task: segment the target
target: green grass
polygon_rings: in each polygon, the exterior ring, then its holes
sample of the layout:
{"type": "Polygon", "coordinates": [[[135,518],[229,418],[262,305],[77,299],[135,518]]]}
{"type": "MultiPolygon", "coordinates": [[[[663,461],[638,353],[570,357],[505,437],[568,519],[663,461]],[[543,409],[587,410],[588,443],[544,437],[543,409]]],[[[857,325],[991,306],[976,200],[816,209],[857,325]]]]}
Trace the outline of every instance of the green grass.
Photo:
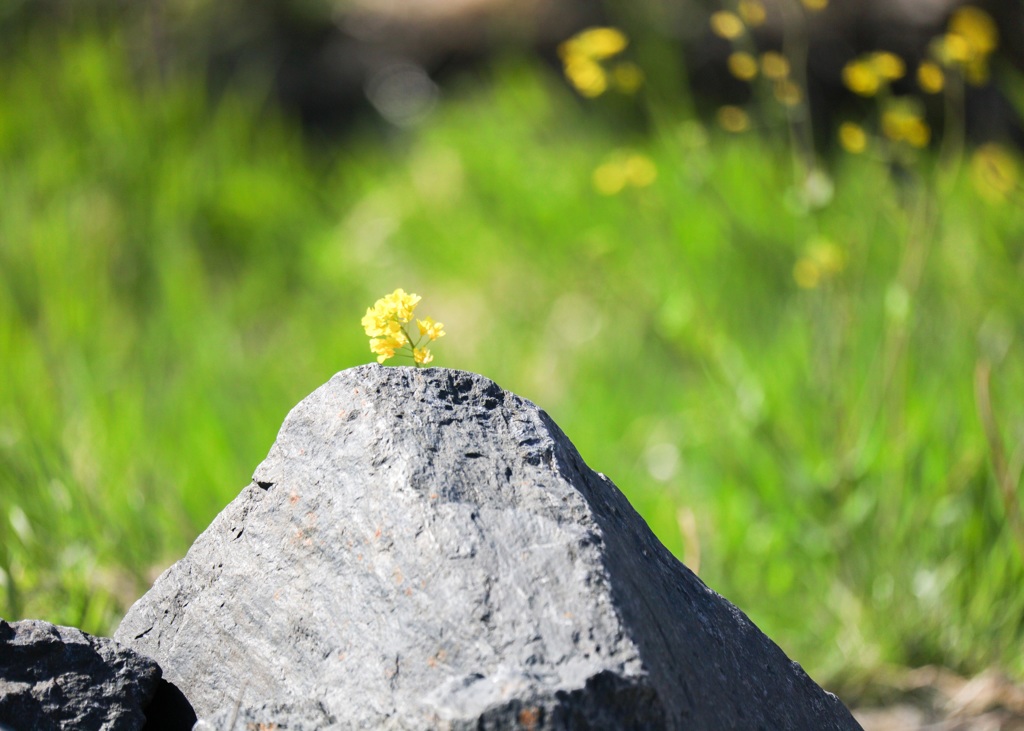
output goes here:
{"type": "Polygon", "coordinates": [[[490,79],[455,86],[426,126],[387,143],[367,133],[326,154],[305,149],[297,128],[257,99],[232,94],[213,102],[195,79],[138,84],[116,42],[85,38],[20,53],[0,80],[6,110],[0,121],[0,496],[0,617],[39,617],[108,635],[129,605],[247,483],[289,408],[339,370],[372,360],[358,319],[375,298],[399,286],[423,295],[422,311],[447,324],[434,364],[479,372],[548,409],[592,467],[612,477],[669,547],[744,611],[819,681],[852,692],[883,667],[940,663],[969,674],[993,665],[1023,676],[1024,562],[995,479],[975,396],[975,365],[990,361],[992,408],[1010,453],[1024,440],[1024,216],[1019,206],[984,202],[962,174],[942,196],[930,185],[932,161],[922,160],[913,183],[896,183],[882,164],[859,156],[831,161],[836,197],[819,211],[795,204],[789,152],[754,135],[732,136],[679,119],[627,141],[548,71],[518,61],[499,64],[490,79]],[[655,184],[607,197],[594,192],[590,172],[623,145],[645,153],[659,169],[655,184]],[[797,287],[792,270],[811,242],[825,236],[844,254],[845,268],[813,290],[797,287]],[[910,212],[921,195],[931,216],[922,227],[910,212]],[[688,514],[698,540],[681,535],[688,514]],[[919,280],[905,268],[920,258],[919,280]]]}

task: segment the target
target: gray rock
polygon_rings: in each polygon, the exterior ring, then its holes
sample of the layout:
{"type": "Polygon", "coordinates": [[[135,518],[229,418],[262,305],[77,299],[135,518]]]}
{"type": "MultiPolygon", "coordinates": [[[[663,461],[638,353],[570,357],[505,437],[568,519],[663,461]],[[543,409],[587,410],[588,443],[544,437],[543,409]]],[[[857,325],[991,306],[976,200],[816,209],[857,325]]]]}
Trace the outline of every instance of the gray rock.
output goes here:
{"type": "Polygon", "coordinates": [[[497,729],[853,729],[860,728],[840,701],[820,688],[736,608],[707,587],[660,543],[612,482],[587,468],[568,439],[542,410],[478,375],[443,369],[387,368],[371,364],[339,373],[292,410],[254,479],[126,616],[114,637],[155,659],[212,728],[264,723],[284,728],[497,729]]]}
{"type": "Polygon", "coordinates": [[[141,729],[147,720],[144,710],[156,693],[162,675],[157,663],[107,638],[94,637],[74,628],[56,626],[36,619],[10,623],[0,619],[0,728],[43,730],[52,729],[102,729],[106,730],[141,729]]]}

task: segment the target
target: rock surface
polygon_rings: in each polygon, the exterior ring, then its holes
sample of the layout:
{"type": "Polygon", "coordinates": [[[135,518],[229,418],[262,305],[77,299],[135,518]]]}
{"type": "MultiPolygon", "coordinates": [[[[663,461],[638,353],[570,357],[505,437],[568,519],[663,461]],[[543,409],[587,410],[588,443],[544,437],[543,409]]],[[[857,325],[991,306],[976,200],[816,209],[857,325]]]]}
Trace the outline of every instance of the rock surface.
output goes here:
{"type": "Polygon", "coordinates": [[[211,729],[262,723],[284,728],[623,729],[859,729],[844,705],[819,687],[735,607],[711,590],[665,549],[611,481],[587,468],[568,439],[542,410],[478,375],[443,369],[387,368],[371,364],[339,373],[292,410],[254,479],[126,616],[114,637],[157,660],[211,729]]]}
{"type": "Polygon", "coordinates": [[[56,626],[36,619],[10,623],[0,619],[0,728],[44,730],[53,729],[142,729],[146,722],[145,708],[156,694],[161,676],[160,669],[155,662],[107,638],[94,637],[74,628],[56,626]]]}

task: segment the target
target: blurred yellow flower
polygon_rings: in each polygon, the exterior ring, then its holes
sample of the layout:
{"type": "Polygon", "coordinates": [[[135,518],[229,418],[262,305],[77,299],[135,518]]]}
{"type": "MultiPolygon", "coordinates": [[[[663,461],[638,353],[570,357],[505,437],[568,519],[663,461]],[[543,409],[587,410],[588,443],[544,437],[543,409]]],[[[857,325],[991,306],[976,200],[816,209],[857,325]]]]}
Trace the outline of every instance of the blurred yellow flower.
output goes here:
{"type": "Polygon", "coordinates": [[[758,70],[758,64],[755,58],[749,53],[741,51],[737,51],[730,54],[727,61],[728,68],[731,74],[737,78],[745,81],[749,81],[756,77],[758,70]]]}
{"type": "Polygon", "coordinates": [[[843,82],[846,87],[858,95],[868,97],[875,95],[881,86],[881,79],[868,63],[858,59],[847,63],[844,67],[842,73],[843,82]]]}
{"type": "Polygon", "coordinates": [[[744,23],[749,27],[757,27],[763,24],[766,19],[766,12],[764,4],[759,0],[740,0],[737,10],[744,23]]]}
{"type": "Polygon", "coordinates": [[[962,68],[966,78],[970,83],[977,85],[985,84],[989,77],[988,58],[998,46],[998,32],[995,22],[984,10],[971,6],[964,6],[957,9],[950,18],[946,33],[932,44],[931,50],[934,57],[943,64],[962,68]]]}
{"type": "Polygon", "coordinates": [[[628,45],[628,39],[622,31],[609,27],[594,27],[582,31],[559,45],[558,54],[562,61],[565,76],[581,95],[591,98],[600,96],[611,86],[623,93],[631,94],[638,90],[643,82],[643,73],[634,62],[619,62],[609,70],[602,63],[624,51],[628,45]]]}
{"type": "Polygon", "coordinates": [[[987,55],[993,52],[998,46],[998,32],[995,22],[987,12],[969,5],[958,8],[951,17],[948,26],[948,33],[963,38],[973,54],[980,55],[987,55]]]}
{"type": "Polygon", "coordinates": [[[941,68],[935,63],[928,61],[920,62],[917,73],[917,81],[921,89],[927,93],[933,94],[941,92],[944,87],[945,81],[945,77],[941,68]]]}
{"type": "Polygon", "coordinates": [[[814,11],[819,11],[825,9],[828,5],[828,0],[801,0],[803,5],[809,10],[814,11]]]}
{"type": "Polygon", "coordinates": [[[573,56],[581,56],[596,60],[601,60],[609,58],[622,52],[628,45],[628,40],[624,33],[615,28],[607,27],[593,27],[582,31],[561,44],[557,50],[563,61],[573,56]]]}
{"type": "Polygon", "coordinates": [[[400,288],[376,301],[373,307],[368,308],[361,322],[366,333],[370,338],[370,348],[380,364],[395,356],[398,351],[406,347],[417,366],[428,363],[433,359],[428,349],[418,347],[420,341],[426,335],[431,341],[444,336],[443,323],[439,323],[428,317],[424,320],[417,320],[420,338],[414,343],[405,327],[413,318],[413,311],[421,299],[418,295],[407,293],[400,288]]]}
{"type": "Polygon", "coordinates": [[[607,75],[602,67],[595,61],[587,57],[578,56],[571,58],[564,63],[564,72],[567,78],[582,95],[591,98],[599,96],[607,90],[608,84],[607,75]]]}
{"type": "Polygon", "coordinates": [[[875,51],[861,56],[849,62],[844,66],[842,74],[844,85],[856,94],[867,97],[874,96],[882,86],[905,76],[906,68],[905,62],[896,54],[886,51],[875,51]]]}
{"type": "Polygon", "coordinates": [[[780,53],[773,51],[767,51],[761,55],[761,70],[764,76],[769,79],[778,80],[788,77],[790,70],[790,65],[788,59],[780,53]]]}
{"type": "Polygon", "coordinates": [[[930,128],[917,111],[904,106],[896,106],[885,110],[882,115],[881,126],[883,134],[889,139],[895,142],[904,141],[916,148],[923,148],[929,143],[931,134],[930,128]]]}
{"type": "Polygon", "coordinates": [[[737,106],[731,105],[726,105],[719,108],[717,114],[717,120],[720,126],[728,132],[737,133],[747,130],[750,126],[750,118],[746,111],[737,106]]]}
{"type": "Polygon", "coordinates": [[[971,60],[972,54],[970,46],[962,36],[947,33],[936,40],[935,51],[937,56],[943,63],[950,64],[964,64],[971,60]]]}
{"type": "Polygon", "coordinates": [[[905,74],[905,62],[897,55],[887,51],[878,51],[868,55],[868,62],[877,75],[881,78],[890,81],[901,79],[905,74]]]}
{"type": "Polygon", "coordinates": [[[855,154],[863,153],[867,146],[868,138],[863,128],[858,124],[851,122],[844,122],[839,126],[838,133],[839,142],[845,151],[855,154]]]}
{"type": "Polygon", "coordinates": [[[595,169],[592,176],[593,185],[598,192],[604,195],[614,195],[622,191],[627,185],[639,188],[646,187],[652,184],[657,177],[657,169],[653,161],[645,155],[639,153],[624,151],[617,151],[607,160],[595,169]]]}
{"type": "Polygon", "coordinates": [[[1020,176],[1017,158],[1005,147],[996,143],[985,143],[972,154],[970,165],[970,172],[972,184],[981,196],[992,203],[1004,202],[1010,194],[1018,188],[1020,176]]]}
{"type": "Polygon", "coordinates": [[[710,16],[710,25],[713,32],[720,37],[729,40],[735,39],[742,35],[744,31],[744,25],[739,16],[732,12],[728,11],[717,11],[710,16]]]}

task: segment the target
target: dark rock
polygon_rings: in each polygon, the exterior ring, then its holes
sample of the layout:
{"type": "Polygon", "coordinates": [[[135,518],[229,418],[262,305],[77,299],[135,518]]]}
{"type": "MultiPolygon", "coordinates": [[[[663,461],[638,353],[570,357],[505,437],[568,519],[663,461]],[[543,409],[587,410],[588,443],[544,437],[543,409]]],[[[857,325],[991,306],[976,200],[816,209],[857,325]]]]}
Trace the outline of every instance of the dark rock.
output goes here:
{"type": "Polygon", "coordinates": [[[144,710],[157,691],[162,672],[155,662],[107,638],[94,637],[74,628],[56,626],[36,619],[10,623],[0,619],[0,728],[42,730],[53,729],[102,729],[111,731],[143,728],[147,720],[144,710]]]}
{"type": "Polygon", "coordinates": [[[339,373],[292,410],[254,479],[125,617],[115,638],[154,658],[213,729],[263,723],[283,728],[624,729],[859,729],[840,701],[820,688],[736,608],[707,587],[664,548],[612,482],[587,468],[571,443],[543,411],[478,375],[442,369],[387,368],[371,364],[339,373]]]}

